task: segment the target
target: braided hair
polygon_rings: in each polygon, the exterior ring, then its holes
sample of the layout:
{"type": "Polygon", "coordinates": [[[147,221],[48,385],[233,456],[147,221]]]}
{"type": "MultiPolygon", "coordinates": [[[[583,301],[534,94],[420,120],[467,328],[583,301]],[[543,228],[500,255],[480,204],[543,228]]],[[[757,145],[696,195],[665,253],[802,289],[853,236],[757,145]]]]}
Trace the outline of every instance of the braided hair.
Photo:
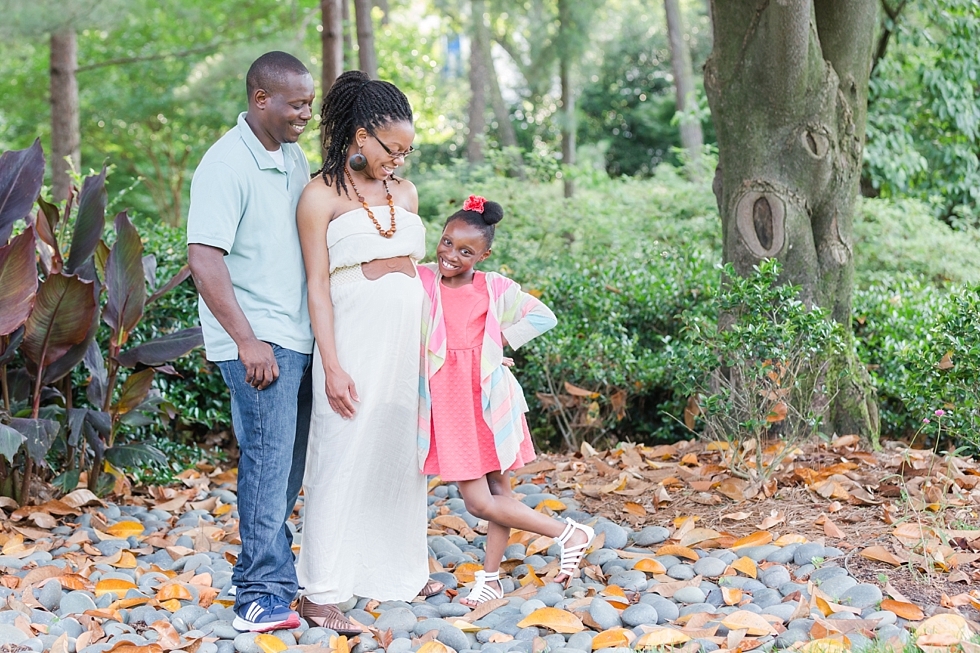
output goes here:
{"type": "Polygon", "coordinates": [[[482,206],[482,211],[462,209],[451,215],[445,222],[444,229],[452,222],[456,220],[462,221],[466,224],[475,227],[481,231],[486,244],[487,249],[491,249],[495,234],[495,225],[502,220],[504,213],[502,206],[496,202],[485,200],[482,206]]]}
{"type": "Polygon", "coordinates": [[[389,82],[371,79],[363,71],[354,70],[345,72],[338,77],[324,98],[321,108],[320,117],[321,148],[324,153],[323,165],[311,177],[321,176],[327,185],[335,185],[339,196],[342,188],[347,193],[344,171],[348,156],[348,150],[358,128],[362,127],[370,131],[382,128],[396,122],[407,121],[411,123],[413,118],[412,110],[407,98],[397,87],[389,82]]]}

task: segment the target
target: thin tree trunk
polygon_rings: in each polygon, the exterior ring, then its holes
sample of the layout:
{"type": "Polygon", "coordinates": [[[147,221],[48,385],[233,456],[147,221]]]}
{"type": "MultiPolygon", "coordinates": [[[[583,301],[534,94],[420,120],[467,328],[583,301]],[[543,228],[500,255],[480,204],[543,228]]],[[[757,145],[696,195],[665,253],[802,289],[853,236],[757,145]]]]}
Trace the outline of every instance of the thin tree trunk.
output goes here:
{"type": "Polygon", "coordinates": [[[380,9],[382,13],[381,21],[381,25],[385,26],[389,24],[389,15],[390,8],[388,0],[374,0],[374,5],[380,9]]]}
{"type": "Polygon", "coordinates": [[[69,28],[50,34],[50,92],[52,140],[52,194],[56,201],[67,199],[71,186],[70,167],[65,158],[70,159],[76,170],[80,170],[80,139],[79,94],[76,76],[77,64],[77,42],[75,32],[69,28]]]}
{"type": "Polygon", "coordinates": [[[344,71],[343,16],[342,7],[344,0],[321,0],[320,5],[322,20],[321,47],[322,61],[321,84],[321,97],[325,97],[335,80],[344,71]]]}
{"type": "MultiPolygon", "coordinates": [[[[562,118],[561,122],[562,162],[564,167],[572,167],[575,163],[575,148],[576,126],[574,102],[574,94],[572,85],[570,37],[566,34],[562,37],[561,32],[572,30],[571,8],[568,3],[573,0],[559,0],[558,4],[559,18],[559,39],[565,43],[560,49],[559,59],[561,94],[561,106],[562,118]]],[[[569,198],[574,195],[574,185],[572,179],[566,175],[564,179],[564,197],[569,198]]]]}
{"type": "MultiPolygon", "coordinates": [[[[576,127],[574,103],[574,96],[571,83],[570,63],[567,57],[562,57],[560,62],[561,94],[562,111],[563,115],[561,135],[562,145],[562,160],[563,166],[570,167],[575,165],[576,135],[576,127]]],[[[564,179],[564,197],[569,198],[574,195],[574,182],[566,175],[564,179]]]]}
{"type": "Polygon", "coordinates": [[[354,29],[351,19],[351,0],[341,0],[342,8],[342,15],[343,45],[346,67],[349,68],[356,68],[354,41],[352,37],[352,32],[354,29]]]}
{"type": "Polygon", "coordinates": [[[492,56],[492,46],[489,29],[484,20],[479,20],[476,25],[477,29],[481,32],[481,39],[480,44],[483,50],[483,58],[486,70],[491,104],[498,125],[497,129],[501,147],[513,147],[517,145],[516,135],[507,106],[502,95],[492,56]]]}
{"type": "Polygon", "coordinates": [[[703,145],[703,137],[700,121],[691,118],[688,114],[696,100],[694,76],[689,49],[684,39],[684,28],[678,0],[664,0],[667,27],[671,52],[671,60],[675,86],[677,111],[681,114],[680,129],[681,143],[691,161],[697,161],[700,157],[703,145]]]}
{"type": "Polygon", "coordinates": [[[704,4],[707,18],[708,18],[709,34],[714,34],[714,22],[712,14],[712,4],[711,0],[704,0],[704,4]]]}
{"type": "Polygon", "coordinates": [[[373,21],[371,16],[372,4],[371,0],[355,0],[355,16],[357,31],[358,54],[360,69],[373,79],[377,79],[377,59],[374,45],[373,26],[373,21]]]}
{"type": "MultiPolygon", "coordinates": [[[[718,136],[719,162],[714,185],[722,220],[724,260],[733,263],[739,274],[747,274],[763,258],[778,258],[783,264],[785,281],[801,286],[801,301],[823,307],[850,333],[853,275],[853,215],[863,152],[869,80],[877,12],[877,0],[813,0],[787,3],[752,0],[713,0],[714,45],[705,68],[705,86],[718,136]]],[[[832,364],[843,375],[825,420],[837,434],[860,434],[876,439],[878,428],[877,410],[869,376],[850,348],[832,364]]]]}
{"type": "Polygon", "coordinates": [[[471,163],[480,163],[484,161],[483,145],[485,139],[488,77],[487,72],[487,63],[484,58],[488,47],[482,40],[488,35],[483,22],[486,5],[484,0],[473,0],[471,4],[471,39],[469,63],[469,79],[471,94],[468,111],[467,159],[471,163]]]}

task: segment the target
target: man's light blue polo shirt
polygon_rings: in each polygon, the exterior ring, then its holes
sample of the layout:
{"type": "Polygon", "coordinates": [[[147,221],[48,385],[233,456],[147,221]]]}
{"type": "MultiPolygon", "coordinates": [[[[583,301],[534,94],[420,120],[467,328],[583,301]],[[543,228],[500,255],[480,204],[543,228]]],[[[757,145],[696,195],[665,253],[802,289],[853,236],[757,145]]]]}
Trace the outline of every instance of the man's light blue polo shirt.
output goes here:
{"type": "MultiPolygon", "coordinates": [[[[187,229],[187,244],[204,244],[223,250],[236,297],[257,338],[305,354],[312,354],[313,338],[307,303],[307,285],[295,216],[297,204],[309,177],[309,165],[298,144],[283,144],[284,165],[280,166],[252,132],[242,112],[236,125],[212,146],[204,156],[193,177],[187,229]]],[[[199,312],[208,360],[219,361],[238,359],[238,347],[199,296],[199,312]]]]}

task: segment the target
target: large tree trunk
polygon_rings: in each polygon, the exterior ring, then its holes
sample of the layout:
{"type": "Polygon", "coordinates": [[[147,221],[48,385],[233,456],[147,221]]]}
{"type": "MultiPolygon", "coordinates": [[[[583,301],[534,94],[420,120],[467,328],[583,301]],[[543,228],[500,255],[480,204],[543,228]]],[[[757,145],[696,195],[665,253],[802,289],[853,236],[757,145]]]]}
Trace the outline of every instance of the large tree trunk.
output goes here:
{"type": "MultiPolygon", "coordinates": [[[[572,52],[570,32],[574,30],[572,23],[572,8],[569,3],[574,0],[558,0],[559,22],[559,38],[563,43],[559,53],[559,70],[561,93],[561,125],[562,159],[563,165],[569,167],[575,165],[576,135],[576,126],[574,100],[574,93],[572,85],[572,52]]],[[[564,179],[564,197],[569,198],[574,195],[574,185],[572,179],[566,175],[564,179]]]]}
{"type": "MultiPolygon", "coordinates": [[[[763,258],[778,258],[784,265],[785,281],[801,286],[802,301],[823,307],[850,333],[853,274],[853,213],[860,175],[864,140],[869,77],[877,14],[877,0],[796,0],[788,3],[765,0],[713,0],[714,46],[705,68],[705,86],[718,136],[719,160],[714,186],[722,219],[724,256],[743,275],[763,258]]],[[[826,421],[837,433],[877,437],[878,423],[870,378],[849,350],[833,367],[844,372],[842,384],[832,401],[826,421]]]]}
{"type": "Polygon", "coordinates": [[[667,27],[671,53],[671,60],[675,86],[677,111],[682,115],[679,127],[682,146],[691,161],[698,161],[703,147],[703,136],[700,122],[686,115],[696,102],[696,93],[690,51],[684,39],[684,29],[678,0],[664,0],[667,27]]]}
{"type": "Polygon", "coordinates": [[[373,22],[371,15],[373,4],[371,0],[355,0],[355,18],[357,31],[358,53],[360,69],[373,79],[377,79],[377,58],[374,45],[373,22]]]}
{"type": "Polygon", "coordinates": [[[325,97],[335,80],[344,71],[343,18],[343,0],[321,0],[320,5],[323,29],[321,35],[322,61],[321,86],[321,97],[325,97]]]}
{"type": "Polygon", "coordinates": [[[71,186],[70,167],[66,159],[70,159],[76,170],[80,170],[80,139],[79,94],[76,76],[77,64],[77,44],[75,32],[70,27],[50,34],[50,93],[52,140],[52,193],[55,200],[63,200],[68,197],[71,186]]]}
{"type": "Polygon", "coordinates": [[[468,110],[467,158],[470,163],[480,163],[484,161],[483,147],[485,138],[488,78],[485,57],[490,45],[484,42],[489,33],[483,26],[483,18],[485,11],[485,0],[473,0],[471,4],[471,41],[469,63],[469,80],[471,95],[468,110]]]}

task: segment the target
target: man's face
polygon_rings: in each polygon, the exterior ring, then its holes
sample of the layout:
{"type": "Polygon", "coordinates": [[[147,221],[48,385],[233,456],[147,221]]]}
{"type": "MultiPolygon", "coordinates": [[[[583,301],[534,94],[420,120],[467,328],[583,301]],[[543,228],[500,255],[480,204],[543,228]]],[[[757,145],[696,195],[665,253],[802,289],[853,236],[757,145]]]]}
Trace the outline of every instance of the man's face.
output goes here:
{"type": "Polygon", "coordinates": [[[312,117],[312,105],[315,95],[313,77],[309,74],[297,74],[293,73],[285,76],[278,88],[267,94],[261,90],[257,94],[256,103],[262,109],[261,119],[264,130],[279,143],[295,143],[312,117]]]}

